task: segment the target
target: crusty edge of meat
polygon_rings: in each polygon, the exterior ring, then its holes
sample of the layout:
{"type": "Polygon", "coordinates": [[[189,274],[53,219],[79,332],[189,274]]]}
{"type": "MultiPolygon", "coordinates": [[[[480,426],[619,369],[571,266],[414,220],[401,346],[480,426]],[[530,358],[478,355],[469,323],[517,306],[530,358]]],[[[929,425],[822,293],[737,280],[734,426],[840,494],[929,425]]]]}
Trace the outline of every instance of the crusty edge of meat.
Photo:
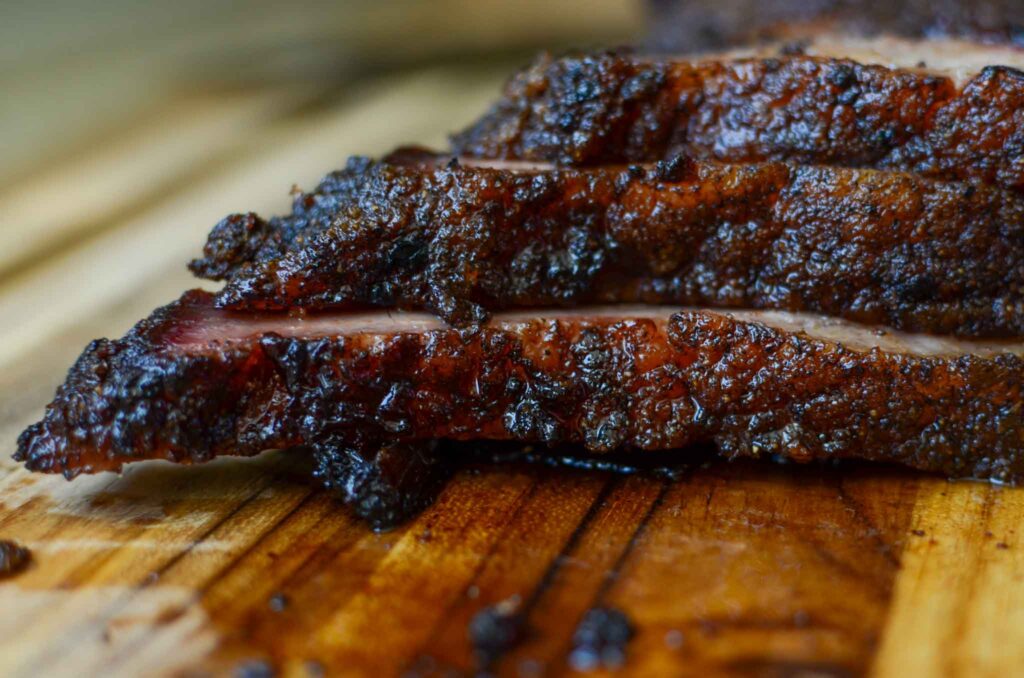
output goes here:
{"type": "Polygon", "coordinates": [[[655,161],[682,151],[700,157],[731,161],[790,160],[797,162],[900,169],[944,179],[972,179],[1024,191],[1024,124],[1017,113],[1024,105],[1024,74],[1013,68],[994,64],[981,70],[960,89],[950,77],[835,58],[796,55],[699,61],[665,58],[641,58],[622,53],[608,52],[555,58],[545,55],[509,80],[502,96],[480,119],[452,137],[453,151],[459,155],[578,164],[655,161]]]}
{"type": "Polygon", "coordinates": [[[151,458],[200,463],[220,454],[253,454],[263,449],[334,440],[354,447],[440,438],[515,440],[538,443],[578,443],[597,453],[614,449],[661,450],[712,440],[726,457],[775,455],[795,461],[858,458],[899,463],[952,476],[1016,482],[1024,471],[1024,420],[1021,413],[1024,363],[1016,356],[935,358],[848,349],[833,343],[712,312],[683,311],[660,323],[649,318],[536,320],[470,331],[457,329],[299,338],[272,334],[187,352],[168,343],[183,314],[213,308],[210,294],[194,291],[145,320],[122,340],[93,342],[82,354],[42,420],[21,434],[16,457],[32,470],[74,474],[120,468],[124,463],[151,458]]]}
{"type": "Polygon", "coordinates": [[[906,173],[771,163],[733,165],[678,158],[653,166],[543,169],[472,167],[408,148],[379,163],[351,162],[346,169],[329,175],[317,191],[297,200],[292,216],[265,221],[254,215],[228,217],[213,230],[195,272],[229,281],[217,300],[224,307],[240,309],[347,308],[368,306],[428,309],[457,327],[481,322],[494,310],[522,307],[632,302],[819,312],[911,331],[994,337],[1024,335],[1024,196],[992,187],[930,180],[906,173]]]}
{"type": "Polygon", "coordinates": [[[220,455],[254,455],[265,449],[289,447],[303,442],[288,431],[259,426],[258,417],[253,420],[254,429],[240,430],[235,426],[250,405],[263,406],[263,396],[274,392],[276,376],[266,363],[253,359],[251,350],[223,348],[208,355],[187,355],[166,350],[165,337],[176,330],[182,315],[210,301],[209,293],[193,289],[176,301],[154,311],[119,339],[97,339],[89,344],[71,368],[41,420],[25,430],[19,438],[15,457],[33,471],[62,472],[68,477],[105,470],[119,470],[122,464],[140,459],[165,459],[179,463],[201,463],[220,455]]]}

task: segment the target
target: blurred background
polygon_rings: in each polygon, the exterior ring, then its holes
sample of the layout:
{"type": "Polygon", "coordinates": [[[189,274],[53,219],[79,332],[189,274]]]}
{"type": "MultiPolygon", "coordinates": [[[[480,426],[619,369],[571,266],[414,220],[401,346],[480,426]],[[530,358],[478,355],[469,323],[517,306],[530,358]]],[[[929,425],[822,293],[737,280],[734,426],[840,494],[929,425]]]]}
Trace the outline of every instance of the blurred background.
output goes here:
{"type": "Polygon", "coordinates": [[[130,0],[4,0],[0,9],[0,67],[4,94],[0,116],[4,152],[0,156],[0,180],[12,180],[106,134],[116,134],[162,109],[177,108],[189,99],[291,89],[295,106],[338,105],[354,85],[367,79],[436,66],[474,66],[476,71],[510,69],[541,47],[559,49],[631,42],[640,31],[642,11],[637,0],[515,0],[299,0],[294,2],[211,0],[176,0],[172,2],[141,2],[130,0]]]}
{"type": "Polygon", "coordinates": [[[168,3],[131,0],[0,0],[0,314],[6,319],[0,330],[5,365],[52,348],[55,364],[66,365],[89,337],[118,335],[140,317],[198,283],[185,271],[185,263],[199,253],[210,227],[229,212],[254,211],[269,215],[288,210],[292,186],[310,188],[351,154],[379,154],[409,142],[443,147],[447,134],[474,120],[497,95],[504,80],[540,50],[613,46],[635,41],[644,32],[644,4],[639,0],[295,0],[176,0],[168,3]]]}

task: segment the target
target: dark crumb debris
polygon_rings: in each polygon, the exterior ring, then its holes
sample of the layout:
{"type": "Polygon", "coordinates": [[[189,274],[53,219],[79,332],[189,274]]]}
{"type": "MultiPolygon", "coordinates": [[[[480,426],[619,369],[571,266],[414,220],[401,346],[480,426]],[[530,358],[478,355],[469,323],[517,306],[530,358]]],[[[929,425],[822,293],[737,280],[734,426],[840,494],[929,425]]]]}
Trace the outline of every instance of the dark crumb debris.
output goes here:
{"type": "Polygon", "coordinates": [[[990,538],[994,537],[994,534],[990,531],[986,531],[984,534],[985,538],[990,538]]]}
{"type": "Polygon", "coordinates": [[[18,574],[27,568],[31,561],[31,553],[29,549],[9,540],[0,540],[0,579],[13,576],[18,574]]]}
{"type": "Polygon", "coordinates": [[[912,534],[916,536],[921,537],[925,536],[925,531],[920,529],[914,529],[913,531],[912,529],[912,534]]]}
{"type": "Polygon", "coordinates": [[[287,608],[290,601],[285,594],[278,592],[273,595],[269,600],[268,604],[271,610],[275,612],[282,612],[287,608]]]}
{"type": "Polygon", "coordinates": [[[236,666],[234,673],[235,678],[273,678],[277,675],[274,669],[267,661],[260,659],[254,659],[245,661],[236,666]]]}
{"type": "Polygon", "coordinates": [[[1003,542],[999,542],[996,544],[996,548],[1000,549],[1005,550],[1009,549],[1009,545],[1007,543],[1003,542]]]}
{"type": "Polygon", "coordinates": [[[596,607],[587,612],[577,627],[573,639],[573,648],[569,660],[574,669],[583,671],[601,667],[611,669],[622,666],[625,661],[625,650],[627,644],[634,634],[634,628],[626,614],[614,608],[596,607]]]}
{"type": "Polygon", "coordinates": [[[502,654],[510,649],[520,640],[522,633],[522,619],[519,613],[520,599],[517,595],[495,605],[485,608],[476,614],[470,622],[468,632],[476,658],[481,666],[486,666],[492,663],[502,654]]]}

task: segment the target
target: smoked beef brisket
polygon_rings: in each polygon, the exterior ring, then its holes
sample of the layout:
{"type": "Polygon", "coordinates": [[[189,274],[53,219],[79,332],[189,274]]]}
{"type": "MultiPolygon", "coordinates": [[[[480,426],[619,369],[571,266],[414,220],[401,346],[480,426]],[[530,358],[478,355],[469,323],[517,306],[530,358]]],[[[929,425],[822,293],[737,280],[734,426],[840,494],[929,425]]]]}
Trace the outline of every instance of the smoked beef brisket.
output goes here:
{"type": "Polygon", "coordinates": [[[328,176],[314,192],[297,196],[291,216],[265,220],[253,214],[231,216],[215,228],[194,271],[205,277],[228,281],[217,302],[227,308],[257,310],[348,308],[371,306],[427,309],[459,327],[482,321],[492,309],[622,302],[811,311],[908,330],[975,336],[1012,336],[1024,333],[1024,196],[998,188],[928,180],[913,174],[779,163],[732,165],[678,158],[657,165],[559,169],[518,163],[466,163],[410,149],[380,162],[354,158],[346,169],[328,176]]]}
{"type": "Polygon", "coordinates": [[[1015,481],[1024,473],[1021,343],[978,342],[897,333],[827,318],[774,312],[723,312],[645,307],[582,308],[498,315],[482,328],[460,331],[422,313],[380,312],[288,316],[232,313],[215,308],[210,294],[196,290],[144,320],[122,340],[98,340],[86,348],[42,420],[20,436],[17,458],[33,470],[74,474],[118,469],[125,463],[149,458],[198,463],[222,454],[251,455],[268,448],[310,446],[324,454],[376,454],[382,445],[404,445],[435,440],[512,440],[540,444],[574,443],[594,452],[667,450],[712,440],[726,457],[775,455],[796,461],[855,458],[895,462],[944,474],[1015,481]]]}
{"type": "Polygon", "coordinates": [[[358,158],[297,199],[289,216],[233,215],[215,227],[193,272],[226,285],[217,293],[193,291],[142,321],[122,340],[97,340],[86,348],[42,418],[20,436],[16,457],[32,470],[76,476],[150,458],[189,463],[277,448],[313,455],[315,475],[378,526],[393,524],[429,502],[451,472],[452,446],[502,441],[530,445],[549,458],[567,446],[597,455],[614,451],[634,459],[659,450],[678,460],[692,459],[696,443],[713,443],[725,457],[766,457],[797,461],[856,459],[893,462],[948,475],[1017,483],[1024,474],[1024,118],[1024,53],[1010,45],[816,34],[694,59],[613,52],[556,59],[546,56],[510,81],[502,98],[443,155],[407,148],[378,161],[358,158]]]}
{"type": "Polygon", "coordinates": [[[559,58],[544,56],[510,80],[501,99],[475,124],[452,138],[456,155],[583,165],[658,161],[683,153],[699,159],[745,162],[773,160],[909,171],[933,178],[980,181],[1024,191],[1024,73],[1010,66],[1024,65],[1024,50],[970,45],[973,54],[960,43],[907,42],[894,39],[823,41],[801,45],[796,55],[791,45],[777,45],[699,59],[611,52],[559,58]]]}

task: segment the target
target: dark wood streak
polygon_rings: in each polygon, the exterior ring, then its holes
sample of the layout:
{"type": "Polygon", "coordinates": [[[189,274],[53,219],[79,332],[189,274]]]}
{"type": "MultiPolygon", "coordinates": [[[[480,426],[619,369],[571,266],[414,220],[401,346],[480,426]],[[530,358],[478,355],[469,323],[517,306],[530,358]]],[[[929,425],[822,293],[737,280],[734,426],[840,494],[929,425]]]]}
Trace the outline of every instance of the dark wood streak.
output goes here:
{"type": "Polygon", "coordinates": [[[671,486],[671,482],[665,479],[662,483],[661,489],[649,508],[639,522],[635,530],[613,566],[606,573],[604,582],[595,597],[592,607],[599,605],[614,582],[618,578],[623,567],[632,553],[639,539],[646,529],[651,519],[661,506],[671,486]]]}
{"type": "MultiPolygon", "coordinates": [[[[639,521],[635,530],[611,568],[606,571],[603,581],[587,609],[592,609],[604,604],[606,595],[620,575],[623,567],[632,553],[639,539],[647,528],[652,517],[662,505],[672,483],[671,481],[665,479],[662,483],[661,489],[647,511],[639,521]]],[[[551,667],[555,673],[562,674],[572,673],[567,665],[560,670],[555,667],[551,667]]],[[[571,652],[572,648],[567,645],[561,654],[567,658],[571,652]]]]}
{"type": "Polygon", "coordinates": [[[621,478],[615,477],[608,481],[594,501],[587,513],[579,523],[564,544],[560,551],[522,606],[522,615],[527,618],[545,592],[549,589],[563,565],[565,560],[578,544],[584,533],[593,521],[612,491],[622,483],[621,478]]]}
{"type": "Polygon", "coordinates": [[[882,532],[864,512],[856,500],[845,491],[841,477],[837,481],[837,495],[843,505],[850,509],[854,516],[869,528],[869,533],[879,548],[879,553],[886,557],[893,566],[898,568],[900,564],[896,545],[888,541],[882,536],[882,532]]]}
{"type": "Polygon", "coordinates": [[[761,667],[771,676],[777,667],[815,664],[857,673],[865,669],[878,646],[879,624],[884,621],[898,568],[894,566],[895,549],[878,534],[896,535],[909,523],[914,494],[903,490],[916,484],[916,477],[893,471],[848,467],[836,470],[739,463],[719,464],[698,471],[671,487],[659,510],[653,512],[642,547],[635,550],[601,603],[622,609],[633,617],[639,634],[631,643],[624,675],[674,675],[680,671],[718,673],[732,671],[731,660],[761,667]],[[851,482],[850,501],[856,496],[869,502],[867,510],[853,511],[834,490],[840,479],[851,482]],[[883,532],[868,517],[877,503],[886,528],[883,532]],[[683,638],[679,647],[670,646],[664,638],[669,631],[683,638]],[[863,562],[850,560],[863,553],[863,562]]]}
{"type": "MultiPolygon", "coordinates": [[[[513,526],[523,509],[536,493],[539,483],[539,479],[535,479],[523,499],[516,507],[500,534],[499,538],[494,541],[485,556],[479,562],[472,576],[462,591],[462,598],[467,598],[469,589],[476,584],[480,575],[487,566],[500,546],[506,534],[513,526]]],[[[460,600],[455,597],[445,609],[445,613],[434,626],[430,636],[412,656],[409,662],[402,672],[404,675],[414,670],[414,665],[436,641],[443,628],[444,620],[450,616],[452,610],[459,604],[460,600]]]]}
{"type": "Polygon", "coordinates": [[[493,668],[498,675],[514,675],[522,671],[556,672],[565,666],[574,626],[608,583],[623,560],[623,552],[636,535],[638,526],[650,512],[651,505],[662,491],[665,483],[641,475],[615,479],[604,488],[603,497],[592,504],[585,519],[578,522],[571,537],[562,545],[561,554],[545,572],[523,610],[526,632],[523,642],[501,657],[493,668]]]}
{"type": "MultiPolygon", "coordinates": [[[[563,544],[557,555],[553,558],[534,588],[524,600],[518,613],[527,625],[531,613],[543,595],[550,587],[564,564],[565,560],[578,544],[582,536],[603,506],[604,502],[615,488],[621,484],[621,478],[613,477],[606,482],[592,503],[590,507],[563,544]]],[[[482,671],[489,671],[501,662],[502,657],[498,656],[493,662],[478,668],[482,671]]]]}
{"type": "Polygon", "coordinates": [[[865,576],[864,571],[858,570],[855,566],[839,557],[825,545],[804,533],[796,538],[808,545],[824,564],[828,565],[834,572],[850,579],[867,583],[880,602],[884,604],[888,602],[891,594],[891,582],[880,583],[875,577],[865,576]]]}
{"type": "Polygon", "coordinates": [[[704,518],[707,519],[710,513],[712,501],[714,496],[715,491],[715,487],[711,486],[708,490],[705,505],[704,518]]]}
{"type": "MultiPolygon", "coordinates": [[[[270,485],[271,479],[267,478],[252,494],[211,525],[199,536],[184,549],[156,570],[158,577],[164,574],[193,552],[196,546],[203,543],[220,528],[236,516],[243,509],[251,503],[270,485]]],[[[149,581],[145,581],[136,588],[142,589],[149,585],[149,581]]],[[[277,521],[271,529],[281,522],[277,521]]],[[[246,551],[253,547],[249,546],[246,551]]]]}
{"type": "MultiPolygon", "coordinates": [[[[399,673],[428,639],[454,602],[463,596],[480,563],[504,535],[509,516],[528,500],[535,479],[527,474],[501,474],[467,471],[455,477],[434,507],[407,526],[386,534],[367,534],[363,527],[353,522],[349,528],[357,538],[355,546],[336,559],[320,559],[302,571],[294,585],[278,588],[292,600],[289,608],[269,619],[265,614],[261,626],[241,640],[254,648],[269,646],[275,659],[304,656],[332,666],[373,664],[383,674],[399,673]],[[340,625],[347,642],[336,643],[323,629],[340,625]],[[381,616],[387,616],[397,633],[390,635],[379,630],[381,616]],[[387,640],[389,650],[377,651],[381,639],[387,640]]],[[[262,567],[257,561],[248,567],[257,578],[262,567]]]]}

